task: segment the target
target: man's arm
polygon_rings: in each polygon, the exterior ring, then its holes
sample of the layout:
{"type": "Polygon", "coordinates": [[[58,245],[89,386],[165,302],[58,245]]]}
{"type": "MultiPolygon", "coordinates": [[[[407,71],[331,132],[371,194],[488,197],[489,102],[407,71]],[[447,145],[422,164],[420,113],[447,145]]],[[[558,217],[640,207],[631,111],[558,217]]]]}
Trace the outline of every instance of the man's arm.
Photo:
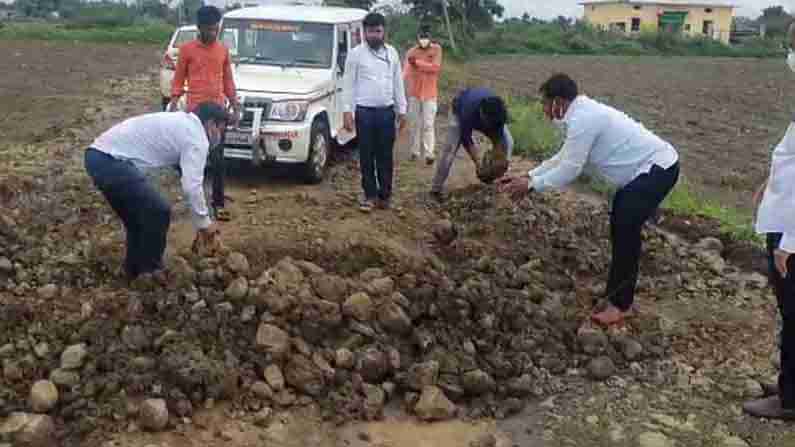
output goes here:
{"type": "Polygon", "coordinates": [[[236,89],[233,72],[231,64],[231,59],[230,54],[228,50],[226,50],[226,55],[224,61],[224,93],[227,98],[233,106],[237,106],[237,98],[236,89]]]}
{"type": "Polygon", "coordinates": [[[171,98],[173,99],[181,97],[184,92],[184,85],[187,78],[189,60],[190,58],[190,53],[185,51],[184,48],[180,48],[180,52],[173,80],[172,81],[171,98]]]}
{"type": "Polygon", "coordinates": [[[407,109],[407,102],[405,88],[402,75],[402,69],[399,56],[396,50],[392,48],[391,50],[394,54],[394,58],[397,62],[393,68],[393,82],[394,100],[398,115],[401,116],[405,116],[407,109]]]}
{"type": "Polygon", "coordinates": [[[532,176],[531,185],[534,190],[539,191],[564,187],[576,179],[581,173],[586,163],[593,145],[602,127],[602,117],[591,117],[589,122],[583,122],[577,118],[569,119],[566,139],[560,152],[557,164],[542,174],[532,176]]]}
{"type": "Polygon", "coordinates": [[[193,226],[198,230],[205,229],[210,226],[212,222],[209,216],[209,211],[206,203],[203,185],[204,181],[204,173],[209,147],[203,150],[199,145],[195,144],[181,152],[180,159],[180,165],[182,172],[181,183],[184,195],[190,206],[193,226]]]}
{"type": "Polygon", "coordinates": [[[354,92],[358,75],[359,55],[360,52],[355,48],[348,55],[345,66],[345,72],[343,78],[343,89],[342,96],[343,112],[354,112],[354,92]]]}
{"type": "Polygon", "coordinates": [[[434,50],[431,61],[425,61],[420,59],[416,59],[415,62],[417,69],[422,72],[432,74],[436,74],[440,73],[441,69],[442,61],[442,50],[440,46],[435,52],[434,50]]]}

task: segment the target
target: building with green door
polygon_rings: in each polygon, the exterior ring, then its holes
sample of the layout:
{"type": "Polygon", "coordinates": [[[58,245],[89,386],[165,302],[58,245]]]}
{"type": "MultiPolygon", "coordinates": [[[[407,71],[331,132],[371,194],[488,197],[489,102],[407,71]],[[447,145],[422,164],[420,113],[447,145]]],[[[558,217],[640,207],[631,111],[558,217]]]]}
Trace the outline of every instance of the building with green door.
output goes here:
{"type": "Polygon", "coordinates": [[[602,29],[626,33],[631,35],[646,31],[681,33],[690,36],[703,36],[729,43],[735,6],[730,0],[593,0],[586,0],[580,3],[584,8],[584,18],[593,25],[602,29]]]}

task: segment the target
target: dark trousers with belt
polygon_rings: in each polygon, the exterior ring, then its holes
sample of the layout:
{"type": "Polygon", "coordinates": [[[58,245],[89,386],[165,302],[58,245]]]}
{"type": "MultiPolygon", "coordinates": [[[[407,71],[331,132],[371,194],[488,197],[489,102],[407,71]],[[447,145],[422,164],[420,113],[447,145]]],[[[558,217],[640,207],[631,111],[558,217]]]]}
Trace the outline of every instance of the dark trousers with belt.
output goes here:
{"type": "Polygon", "coordinates": [[[628,310],[634,301],[634,294],[638,278],[639,262],[642,246],[642,226],[654,214],[661,203],[677,182],[679,174],[679,166],[678,162],[667,169],[654,165],[648,173],[639,176],[615,193],[610,220],[610,233],[612,249],[612,256],[607,288],[607,297],[613,305],[624,311],[628,310]]]}
{"type": "Polygon", "coordinates": [[[162,260],[166,245],[166,239],[171,217],[171,208],[140,170],[135,167],[131,162],[117,159],[103,152],[90,148],[85,153],[85,168],[96,186],[102,193],[112,208],[122,221],[126,231],[126,255],[124,266],[127,275],[132,278],[144,273],[148,273],[162,268],[162,260]]]}
{"type": "Polygon", "coordinates": [[[211,204],[214,209],[223,209],[225,205],[224,185],[225,187],[226,166],[224,154],[224,149],[226,129],[224,128],[222,132],[220,143],[210,151],[212,179],[212,187],[211,204]]]}
{"type": "Polygon", "coordinates": [[[780,345],[780,352],[779,395],[783,408],[795,410],[795,256],[791,256],[788,260],[788,276],[783,278],[774,265],[774,252],[780,245],[782,233],[769,233],[767,237],[767,244],[768,260],[771,282],[774,288],[782,321],[780,345]]]}
{"type": "Polygon", "coordinates": [[[393,107],[383,108],[374,108],[358,106],[356,110],[356,127],[360,157],[360,166],[362,181],[362,185],[366,199],[370,200],[379,199],[388,201],[391,197],[392,191],[394,160],[393,150],[396,137],[396,115],[393,107]]]}

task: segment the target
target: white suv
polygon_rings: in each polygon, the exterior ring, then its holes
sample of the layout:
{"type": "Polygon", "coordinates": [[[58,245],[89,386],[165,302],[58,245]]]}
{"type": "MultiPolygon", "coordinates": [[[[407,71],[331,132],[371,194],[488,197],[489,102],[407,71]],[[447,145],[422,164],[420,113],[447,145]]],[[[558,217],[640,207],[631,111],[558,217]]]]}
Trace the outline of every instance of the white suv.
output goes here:
{"type": "Polygon", "coordinates": [[[249,161],[255,165],[281,163],[301,166],[305,179],[310,182],[322,182],[331,147],[336,143],[344,143],[354,136],[341,132],[343,110],[342,95],[344,86],[342,82],[346,56],[351,49],[363,41],[362,21],[368,12],[361,9],[312,6],[281,5],[238,9],[225,14],[222,23],[223,40],[230,49],[239,101],[244,115],[236,127],[226,129],[224,157],[249,161]]]}
{"type": "Polygon", "coordinates": [[[160,88],[162,100],[162,107],[164,111],[170,101],[172,84],[178,59],[179,46],[185,43],[196,39],[198,35],[198,31],[195,25],[179,27],[173,34],[161,60],[160,71],[160,88]]]}

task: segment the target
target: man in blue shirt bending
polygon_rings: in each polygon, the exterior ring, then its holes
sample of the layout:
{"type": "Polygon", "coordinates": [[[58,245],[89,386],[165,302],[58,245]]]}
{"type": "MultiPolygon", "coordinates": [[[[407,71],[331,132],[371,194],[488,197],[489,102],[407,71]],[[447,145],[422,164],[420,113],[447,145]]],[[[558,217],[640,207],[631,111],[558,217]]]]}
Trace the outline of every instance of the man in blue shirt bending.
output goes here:
{"type": "Polygon", "coordinates": [[[464,147],[480,172],[481,149],[473,142],[472,133],[476,130],[481,132],[489,138],[495,146],[500,146],[505,152],[506,160],[510,160],[513,144],[513,139],[507,126],[507,110],[503,100],[488,88],[471,88],[460,92],[454,100],[451,108],[450,121],[447,140],[441,152],[441,156],[437,163],[435,174],[432,181],[431,196],[440,202],[443,198],[442,190],[447,179],[460,146],[464,147]]]}

